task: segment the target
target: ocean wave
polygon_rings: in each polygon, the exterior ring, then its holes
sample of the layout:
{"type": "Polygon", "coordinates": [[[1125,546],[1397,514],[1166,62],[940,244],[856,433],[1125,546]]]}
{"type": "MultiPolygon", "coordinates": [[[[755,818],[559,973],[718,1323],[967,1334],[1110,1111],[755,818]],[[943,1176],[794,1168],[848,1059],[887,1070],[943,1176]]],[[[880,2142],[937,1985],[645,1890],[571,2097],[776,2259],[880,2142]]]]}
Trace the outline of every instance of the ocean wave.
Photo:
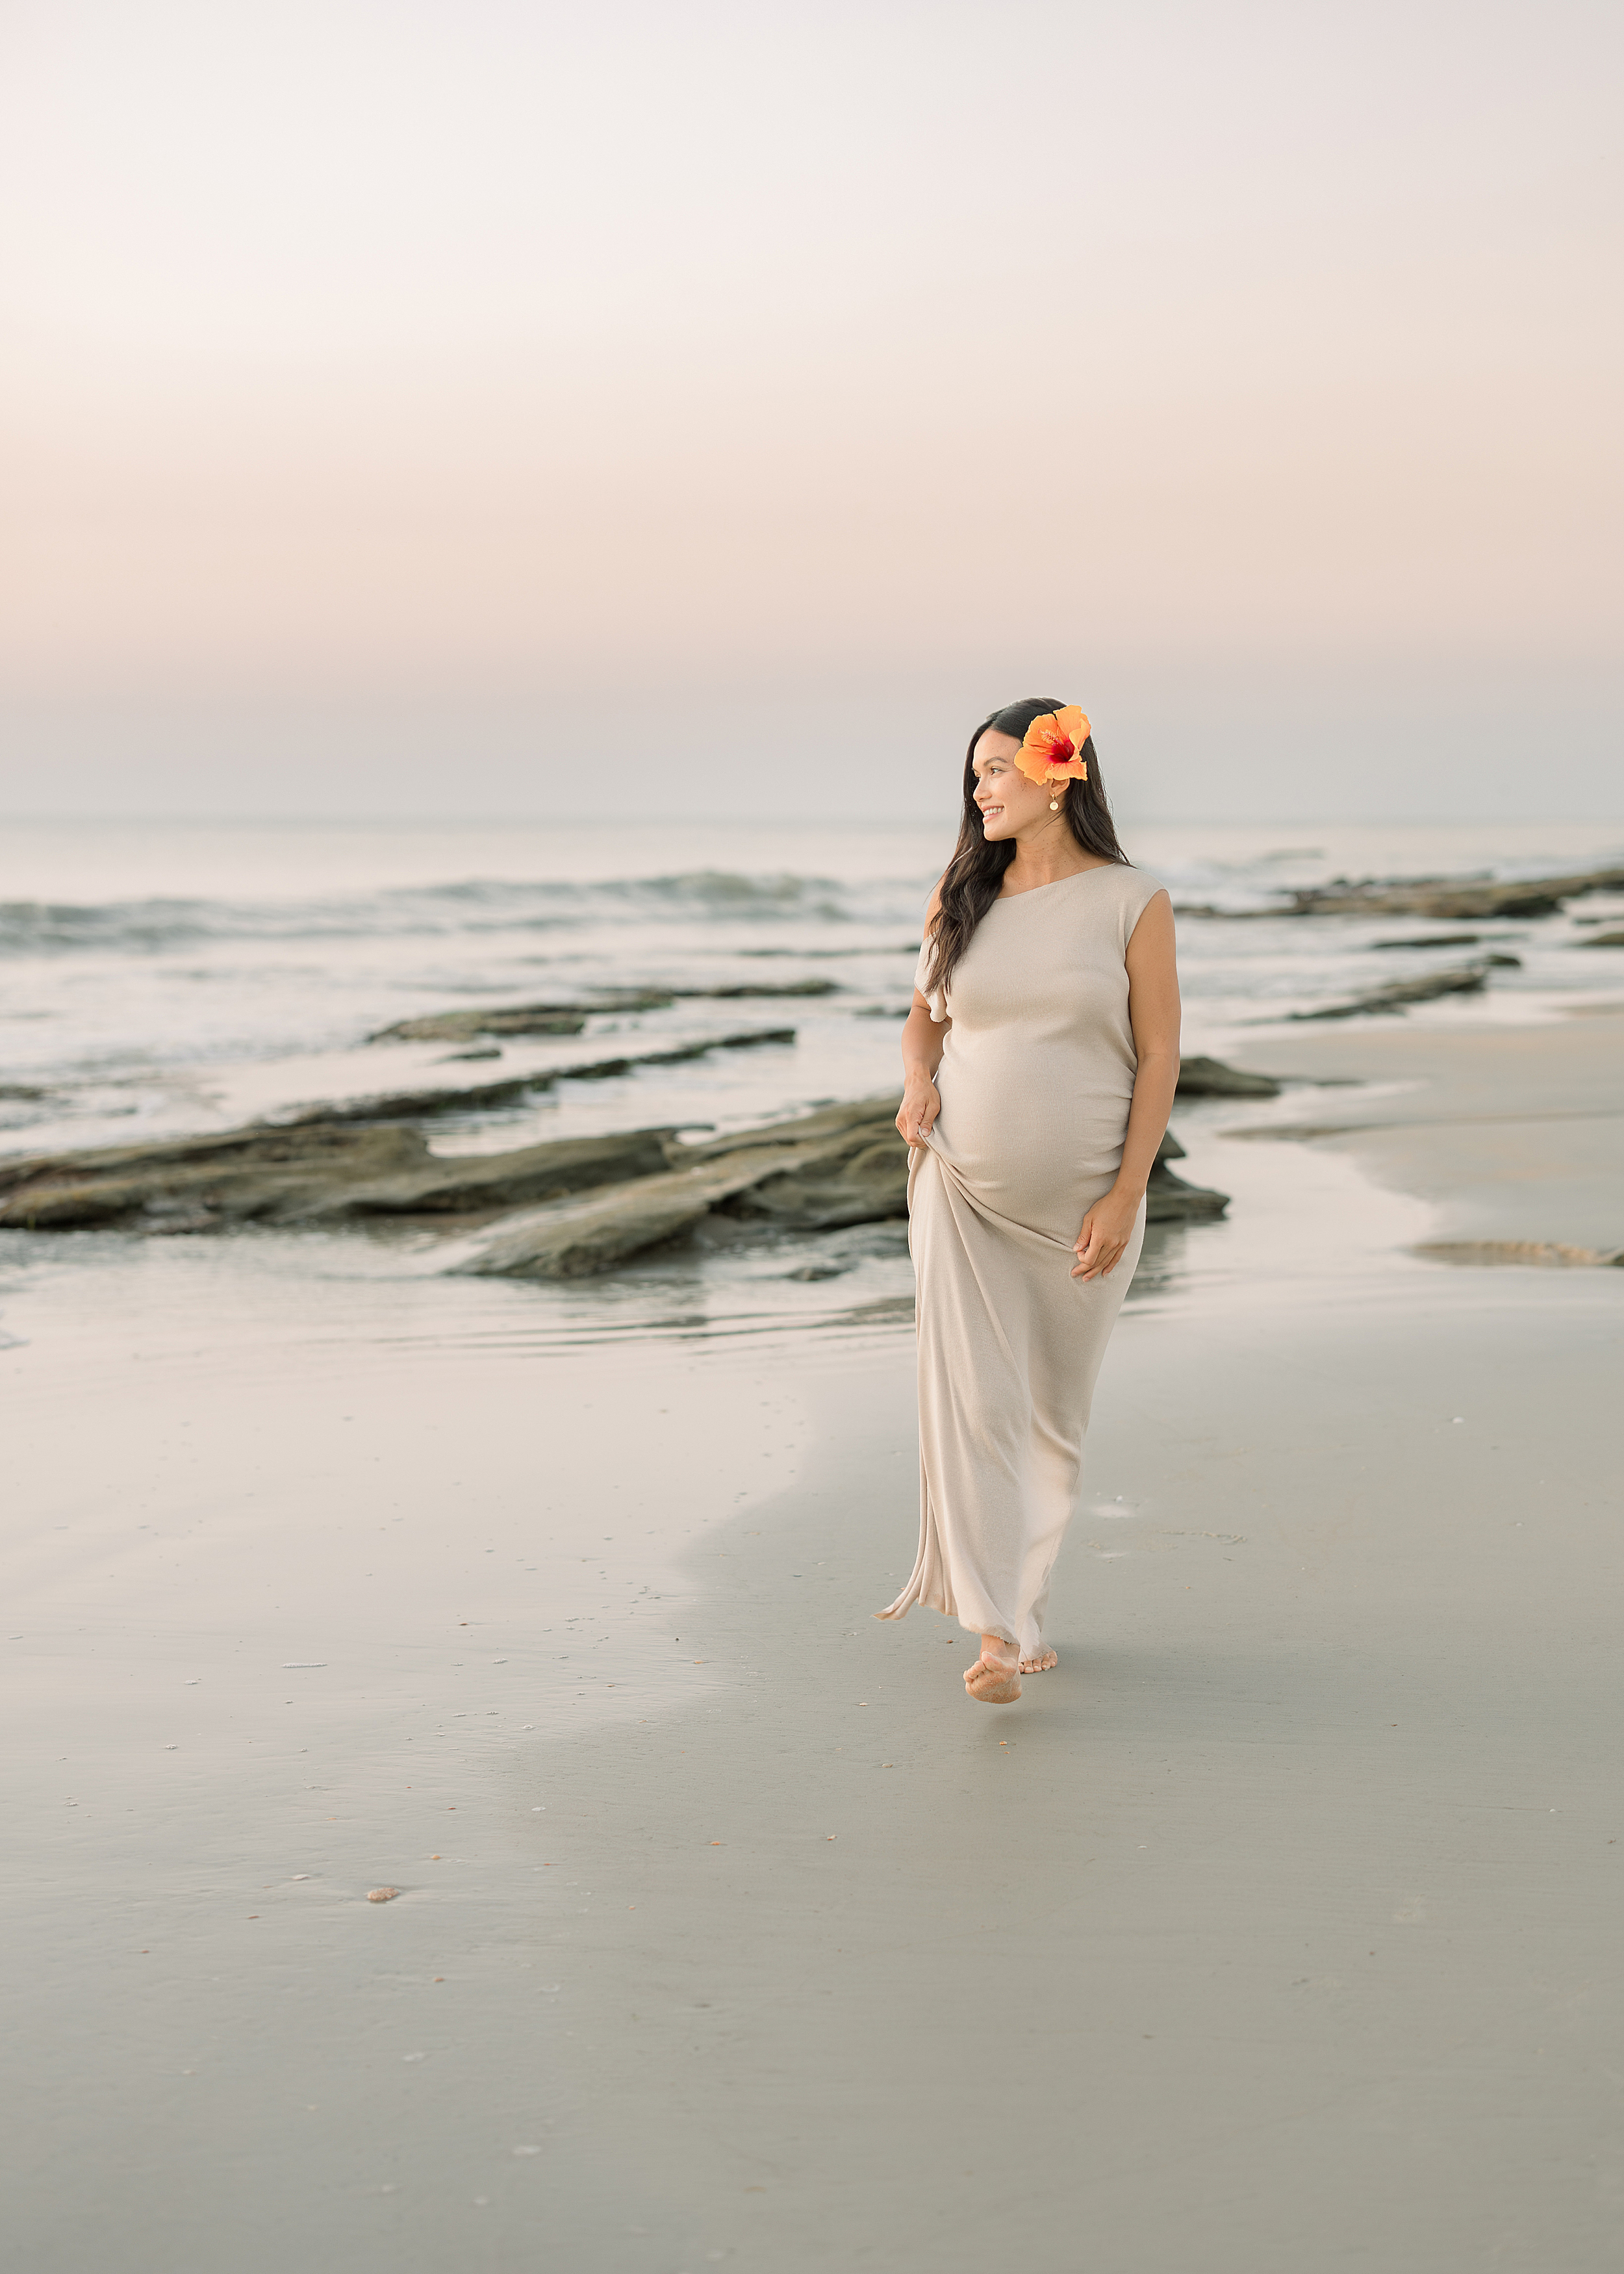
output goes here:
{"type": "Polygon", "coordinates": [[[523,881],[477,879],[308,900],[267,901],[154,899],[83,904],[19,900],[0,903],[0,956],[40,956],[84,953],[156,954],[214,940],[398,937],[558,928],[635,915],[655,922],[847,922],[864,914],[874,888],[856,889],[832,878],[786,872],[758,875],[706,869],[643,877],[523,881]]]}

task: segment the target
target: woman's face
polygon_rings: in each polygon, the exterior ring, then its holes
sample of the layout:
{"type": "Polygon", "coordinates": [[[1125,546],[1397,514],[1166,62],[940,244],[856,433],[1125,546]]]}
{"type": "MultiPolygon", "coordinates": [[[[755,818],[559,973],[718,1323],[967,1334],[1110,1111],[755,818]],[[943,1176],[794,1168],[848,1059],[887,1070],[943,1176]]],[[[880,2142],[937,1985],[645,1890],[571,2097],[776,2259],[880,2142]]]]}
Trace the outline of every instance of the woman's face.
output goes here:
{"type": "Polygon", "coordinates": [[[1021,745],[1016,738],[989,728],[978,739],[973,764],[976,780],[974,800],[983,817],[984,835],[990,841],[1031,834],[1038,826],[1064,824],[1064,812],[1049,813],[1050,798],[1059,794],[1028,779],[1013,763],[1021,745]]]}

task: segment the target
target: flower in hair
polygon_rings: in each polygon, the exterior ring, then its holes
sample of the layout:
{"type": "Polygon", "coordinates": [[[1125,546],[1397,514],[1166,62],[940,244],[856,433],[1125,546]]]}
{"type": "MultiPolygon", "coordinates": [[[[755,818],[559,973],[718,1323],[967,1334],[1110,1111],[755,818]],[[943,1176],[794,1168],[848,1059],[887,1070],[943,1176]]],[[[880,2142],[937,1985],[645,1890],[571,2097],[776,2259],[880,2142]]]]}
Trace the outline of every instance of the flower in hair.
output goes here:
{"type": "Polygon", "coordinates": [[[1015,761],[1017,767],[1033,781],[1045,787],[1069,779],[1087,779],[1087,767],[1080,754],[1092,732],[1088,719],[1077,705],[1067,705],[1053,712],[1039,716],[1029,727],[1015,761]]]}

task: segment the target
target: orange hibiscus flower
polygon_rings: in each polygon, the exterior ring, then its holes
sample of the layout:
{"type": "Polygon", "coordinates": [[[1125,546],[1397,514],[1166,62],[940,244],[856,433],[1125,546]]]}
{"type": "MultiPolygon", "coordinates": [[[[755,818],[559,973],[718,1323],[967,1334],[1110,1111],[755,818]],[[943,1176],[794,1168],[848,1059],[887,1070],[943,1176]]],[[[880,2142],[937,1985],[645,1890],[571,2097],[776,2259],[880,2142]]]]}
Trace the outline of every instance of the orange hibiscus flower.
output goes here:
{"type": "Polygon", "coordinates": [[[1087,779],[1087,767],[1080,754],[1091,733],[1090,721],[1077,705],[1067,705],[1054,712],[1038,717],[1029,727],[1015,761],[1019,769],[1036,784],[1046,785],[1069,779],[1087,779]]]}

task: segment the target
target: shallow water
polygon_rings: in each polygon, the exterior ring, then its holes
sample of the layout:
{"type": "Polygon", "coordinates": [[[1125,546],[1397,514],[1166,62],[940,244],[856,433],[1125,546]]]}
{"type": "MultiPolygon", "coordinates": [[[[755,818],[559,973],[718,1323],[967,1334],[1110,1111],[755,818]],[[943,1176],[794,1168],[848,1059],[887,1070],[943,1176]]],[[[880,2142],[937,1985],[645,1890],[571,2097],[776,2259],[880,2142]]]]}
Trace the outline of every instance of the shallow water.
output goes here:
{"type": "MultiPolygon", "coordinates": [[[[0,847],[0,1151],[29,1152],[218,1129],[320,1101],[557,1073],[554,1085],[497,1108],[452,1110],[432,1122],[435,1149],[453,1154],[648,1125],[733,1129],[816,1103],[892,1089],[923,902],[947,847],[947,830],[670,825],[632,830],[576,825],[374,825],[14,824],[0,847]],[[515,1038],[472,1062],[445,1043],[368,1043],[375,1030],[412,1014],[490,1001],[572,1000],[593,988],[779,986],[829,983],[826,995],[681,999],[659,1011],[594,1014],[578,1038],[515,1038]],[[786,1029],[793,1036],[588,1081],[567,1071],[613,1057],[786,1029]]],[[[577,1290],[508,1289],[491,1297],[485,1333],[566,1341],[826,1329],[883,1333],[908,1321],[910,1284],[900,1226],[863,1227],[786,1246],[719,1224],[685,1251],[577,1290]]],[[[1131,851],[1184,902],[1256,911],[1282,890],[1342,875],[1543,874],[1624,860],[1617,824],[1509,829],[1153,827],[1124,832],[1131,851]]],[[[1267,1068],[1269,1035],[1288,1013],[1472,954],[1470,949],[1372,953],[1377,939],[1462,929],[1402,919],[1226,922],[1192,915],[1180,922],[1187,1047],[1267,1068]]],[[[1617,895],[1548,919],[1468,927],[1523,959],[1479,998],[1452,998],[1409,1013],[1411,1023],[1458,1027],[1553,1015],[1624,989],[1624,952],[1579,951],[1592,918],[1624,913],[1617,895]]],[[[335,1317],[335,1285],[432,1276],[444,1261],[437,1242],[401,1231],[173,1241],[178,1282],[186,1250],[208,1246],[209,1305],[226,1299],[217,1275],[240,1269],[256,1286],[327,1284],[323,1315],[335,1317]]],[[[1232,1220],[1153,1241],[1135,1298],[1205,1283],[1234,1239],[1232,1220]]],[[[0,1288],[33,1270],[109,1252],[81,1237],[0,1235],[0,1288]]],[[[1188,1175],[1238,1194],[1256,1163],[1192,1158],[1188,1175]]],[[[1205,1107],[1177,1115],[1185,1142],[1215,1121],[1205,1107]]],[[[471,1299],[440,1297],[440,1317],[463,1316],[471,1299]]],[[[1217,1118],[1231,1126],[1259,1111],[1229,1106],[1217,1118]]]]}
{"type": "MultiPolygon", "coordinates": [[[[297,1102],[436,1081],[452,1087],[501,1073],[568,1064],[698,1035],[795,1027],[792,1055],[772,1049],[560,1090],[508,1118],[564,1133],[700,1111],[722,1126],[814,1098],[887,1087],[895,1075],[896,1040],[884,1016],[906,1006],[923,903],[946,850],[945,832],[673,825],[628,832],[577,825],[394,827],[14,824],[0,848],[0,957],[5,1081],[49,1093],[3,1102],[9,1142],[102,1141],[162,1128],[207,1127],[297,1102]],[[681,1002],[663,1012],[595,1017],[578,1041],[510,1043],[476,1075],[440,1045],[371,1045],[367,1035],[402,1017],[485,1000],[572,999],[596,987],[781,985],[832,982],[827,997],[681,1002]]],[[[1257,910],[1279,891],[1343,874],[1544,873],[1624,858],[1619,826],[1571,825],[1538,831],[1141,829],[1130,847],[1184,902],[1257,910]]],[[[1394,920],[1224,923],[1192,916],[1182,926],[1192,1050],[1233,1041],[1249,1024],[1465,956],[1467,950],[1371,953],[1375,938],[1462,929],[1394,920]]],[[[1583,996],[1618,988],[1624,958],[1575,952],[1587,928],[1562,917],[1470,929],[1514,942],[1525,968],[1496,974],[1490,999],[1583,996]]],[[[1469,1003],[1429,1015],[1482,1015],[1469,1003]]],[[[1612,914],[1598,898],[1576,913],[1612,914]]]]}

